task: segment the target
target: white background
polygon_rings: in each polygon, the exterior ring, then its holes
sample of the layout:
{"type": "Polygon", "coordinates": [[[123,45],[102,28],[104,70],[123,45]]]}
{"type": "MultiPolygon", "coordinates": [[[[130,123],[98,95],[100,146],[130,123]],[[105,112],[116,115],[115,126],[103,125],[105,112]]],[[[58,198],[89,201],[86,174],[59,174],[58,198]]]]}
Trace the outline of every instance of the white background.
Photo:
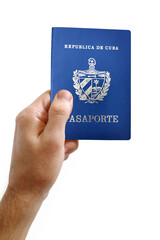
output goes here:
{"type": "Polygon", "coordinates": [[[28,235],[27,239],[42,240],[47,239],[66,240],[103,240],[160,239],[160,155],[159,151],[160,145],[159,139],[160,131],[160,99],[159,95],[160,81],[159,64],[160,49],[159,12],[158,1],[136,1],[120,0],[114,1],[59,1],[36,1],[32,0],[24,1],[6,1],[0,1],[0,125],[1,129],[0,138],[0,196],[5,190],[8,177],[16,115],[43,92],[50,88],[50,64],[51,26],[121,29],[129,29],[132,33],[132,139],[128,141],[80,141],[79,148],[65,163],[57,181],[44,203],[33,224],[28,235]]]}

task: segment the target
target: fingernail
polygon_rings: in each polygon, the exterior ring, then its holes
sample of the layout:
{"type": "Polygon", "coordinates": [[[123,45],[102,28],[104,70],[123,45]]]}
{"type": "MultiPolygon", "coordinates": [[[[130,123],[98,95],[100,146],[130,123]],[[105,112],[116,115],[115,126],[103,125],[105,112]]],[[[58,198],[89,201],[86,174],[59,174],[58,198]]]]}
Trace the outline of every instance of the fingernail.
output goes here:
{"type": "Polygon", "coordinates": [[[62,90],[57,93],[57,98],[59,99],[63,99],[69,102],[71,101],[72,96],[70,92],[66,90],[62,90]]]}

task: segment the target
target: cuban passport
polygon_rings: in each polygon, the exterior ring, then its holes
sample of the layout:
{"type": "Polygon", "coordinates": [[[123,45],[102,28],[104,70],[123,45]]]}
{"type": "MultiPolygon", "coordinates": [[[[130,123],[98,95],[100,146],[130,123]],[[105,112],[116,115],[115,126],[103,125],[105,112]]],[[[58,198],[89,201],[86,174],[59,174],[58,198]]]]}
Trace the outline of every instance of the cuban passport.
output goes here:
{"type": "Polygon", "coordinates": [[[129,30],[116,30],[98,29],[76,28],[52,28],[51,70],[51,103],[58,90],[65,89],[71,92],[73,96],[73,108],[66,125],[65,135],[67,139],[110,140],[129,140],[131,137],[131,83],[131,34],[129,30]]]}

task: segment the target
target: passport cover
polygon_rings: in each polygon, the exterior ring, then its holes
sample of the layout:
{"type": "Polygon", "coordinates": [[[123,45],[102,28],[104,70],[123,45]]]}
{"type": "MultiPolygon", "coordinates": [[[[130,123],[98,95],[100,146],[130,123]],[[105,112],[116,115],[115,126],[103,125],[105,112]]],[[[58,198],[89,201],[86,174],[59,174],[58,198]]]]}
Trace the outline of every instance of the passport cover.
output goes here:
{"type": "Polygon", "coordinates": [[[98,29],[76,28],[52,28],[51,72],[51,102],[58,91],[62,89],[66,89],[72,93],[73,97],[73,110],[66,124],[66,139],[76,139],[121,140],[130,140],[131,124],[131,101],[130,97],[131,87],[131,33],[129,30],[116,30],[98,29]]]}

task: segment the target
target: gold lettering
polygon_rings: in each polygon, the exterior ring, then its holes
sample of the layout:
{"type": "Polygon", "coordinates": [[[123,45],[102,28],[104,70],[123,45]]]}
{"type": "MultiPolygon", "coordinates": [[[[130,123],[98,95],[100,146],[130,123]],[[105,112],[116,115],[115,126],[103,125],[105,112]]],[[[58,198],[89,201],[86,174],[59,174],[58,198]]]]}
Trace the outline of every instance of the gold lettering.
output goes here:
{"type": "Polygon", "coordinates": [[[108,121],[109,122],[111,122],[112,115],[107,115],[108,121]]]}
{"type": "Polygon", "coordinates": [[[88,122],[87,119],[86,115],[84,115],[82,122],[88,122]]]}
{"type": "Polygon", "coordinates": [[[91,120],[95,118],[94,117],[93,115],[89,115],[89,122],[93,121],[91,120]]]}
{"type": "Polygon", "coordinates": [[[106,116],[105,115],[101,115],[101,122],[108,122],[106,120],[106,116]]]}
{"type": "Polygon", "coordinates": [[[100,116],[98,115],[96,115],[94,119],[95,119],[95,122],[100,122],[100,116]],[[98,116],[98,121],[97,119],[98,116]]]}
{"type": "Polygon", "coordinates": [[[118,123],[118,115],[113,115],[113,122],[118,123]]]}
{"type": "Polygon", "coordinates": [[[75,122],[74,116],[72,114],[69,121],[70,122],[75,122]]]}
{"type": "Polygon", "coordinates": [[[98,123],[100,122],[105,123],[109,122],[107,123],[118,123],[119,121],[118,117],[120,116],[116,115],[81,115],[83,116],[79,115],[70,115],[69,122],[75,122],[79,123],[84,122],[89,123],[94,122],[98,123]]]}
{"type": "Polygon", "coordinates": [[[76,122],[81,122],[81,115],[76,115],[76,122]]]}

